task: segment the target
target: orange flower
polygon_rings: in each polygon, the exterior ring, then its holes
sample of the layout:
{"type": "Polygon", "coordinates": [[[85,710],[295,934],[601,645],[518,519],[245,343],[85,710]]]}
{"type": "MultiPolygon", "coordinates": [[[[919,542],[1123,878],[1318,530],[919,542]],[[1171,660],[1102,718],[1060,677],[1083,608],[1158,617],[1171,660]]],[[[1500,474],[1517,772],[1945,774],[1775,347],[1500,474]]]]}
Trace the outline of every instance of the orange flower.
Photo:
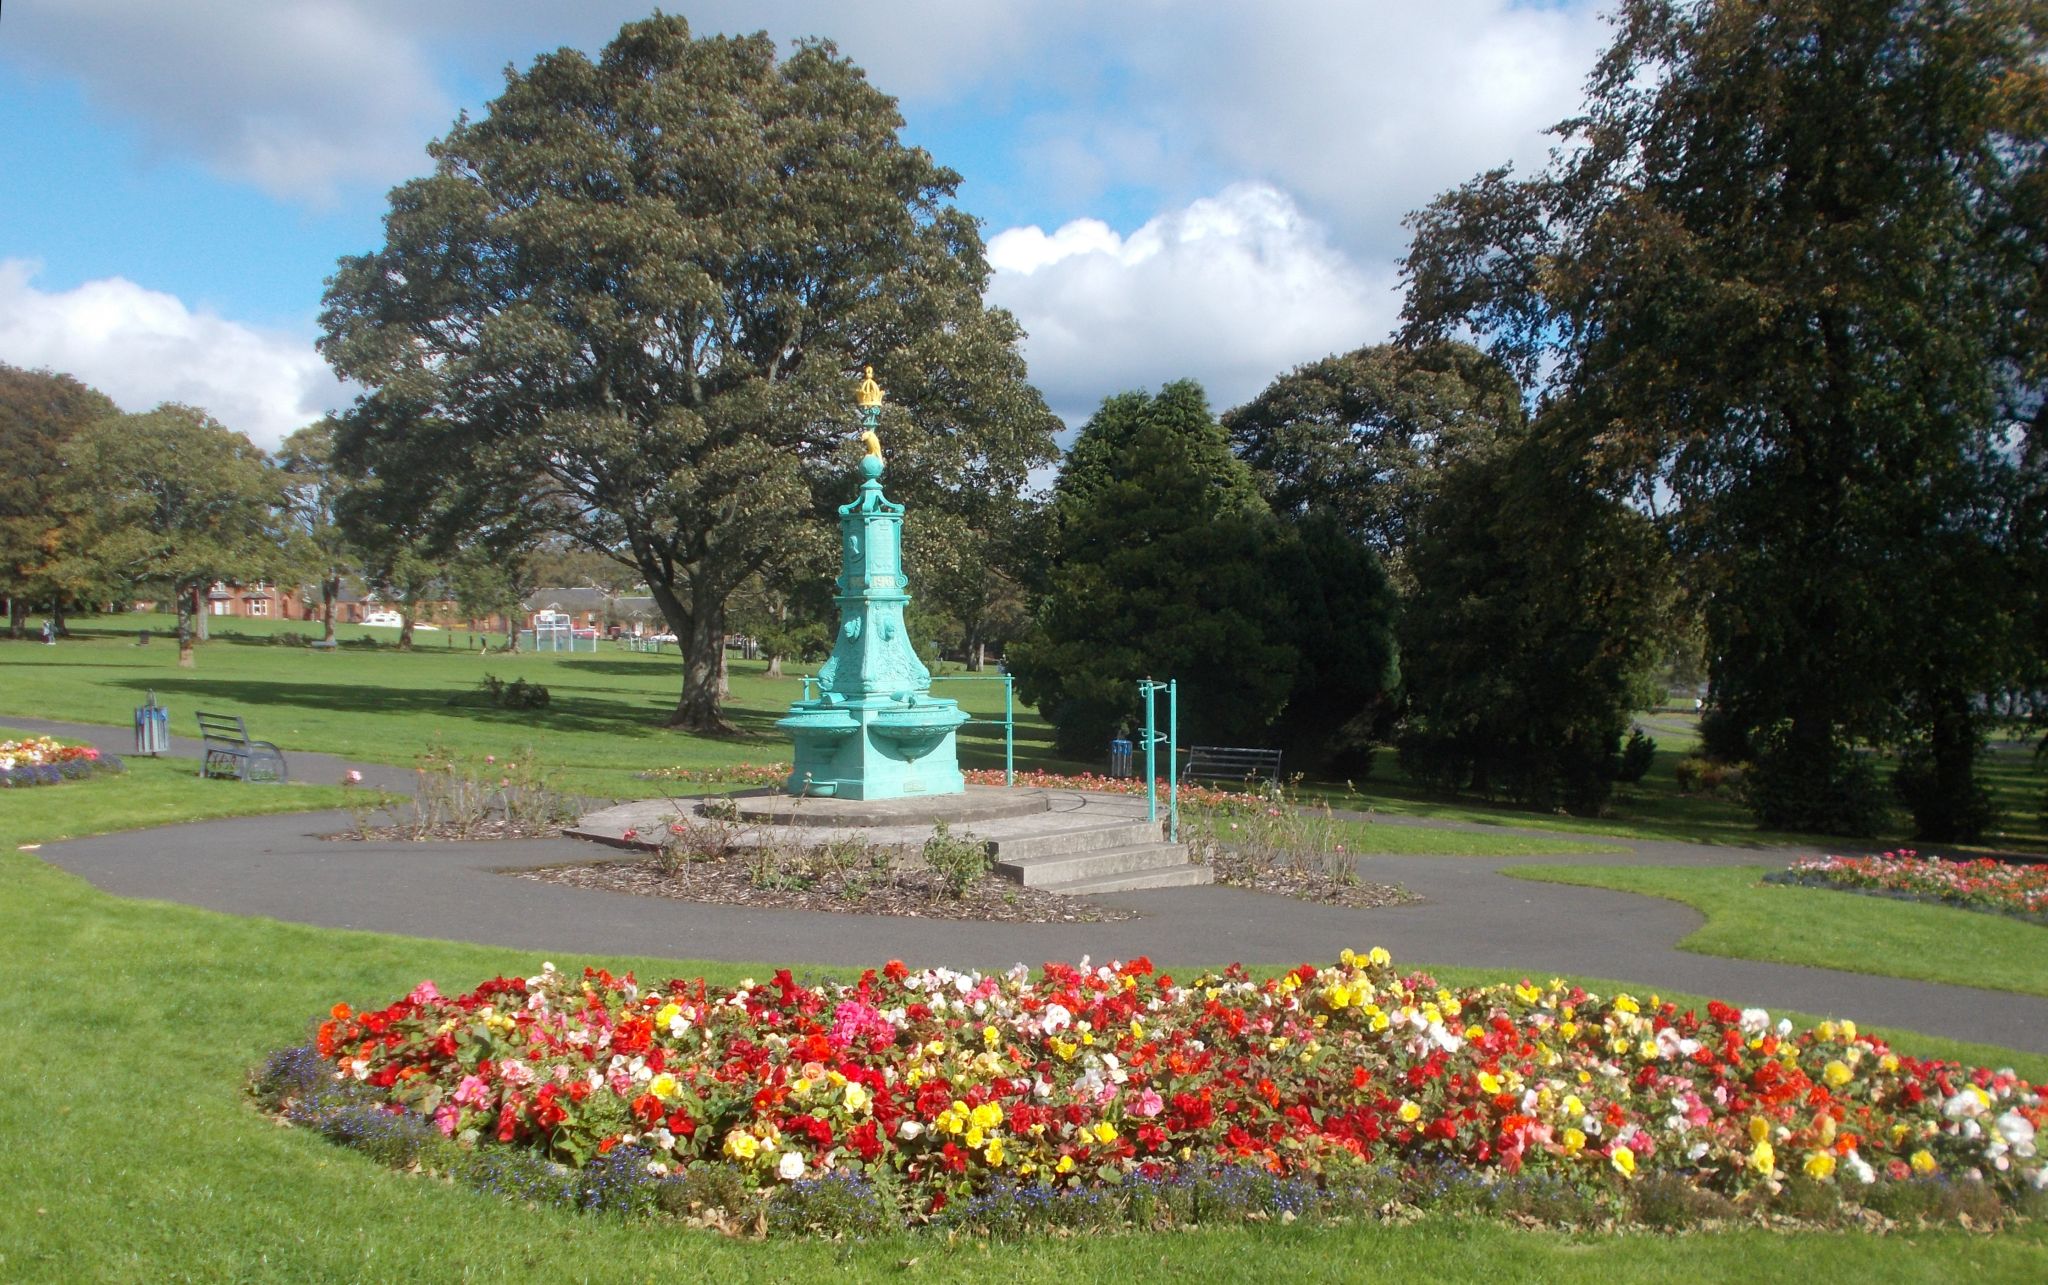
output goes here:
{"type": "Polygon", "coordinates": [[[330,1011],[331,1017],[338,1020],[347,1020],[351,1015],[350,1006],[344,1002],[337,1002],[330,1011]]]}

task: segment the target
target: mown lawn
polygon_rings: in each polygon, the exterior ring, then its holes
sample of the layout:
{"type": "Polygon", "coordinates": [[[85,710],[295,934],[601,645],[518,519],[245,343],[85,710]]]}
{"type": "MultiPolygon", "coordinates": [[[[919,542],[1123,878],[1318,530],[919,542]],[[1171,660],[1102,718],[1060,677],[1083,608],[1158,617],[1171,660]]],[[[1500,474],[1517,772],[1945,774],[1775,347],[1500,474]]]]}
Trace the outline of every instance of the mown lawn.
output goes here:
{"type": "MultiPolygon", "coordinates": [[[[229,780],[208,780],[198,777],[195,760],[124,756],[125,773],[31,789],[0,791],[0,834],[13,844],[41,842],[150,824],[169,824],[234,816],[308,811],[342,807],[345,793],[340,787],[297,784],[255,785],[229,780]]],[[[24,734],[0,727],[0,741],[24,734]]]]}
{"type": "Polygon", "coordinates": [[[1944,906],[1867,897],[1839,891],[1761,883],[1765,867],[1679,868],[1542,865],[1510,868],[1502,873],[1529,880],[1611,889],[1665,898],[1692,906],[1706,916],[1707,923],[1679,943],[1680,949],[1702,954],[1792,964],[2048,996],[2048,928],[2015,919],[1944,906]]]}
{"type": "MultiPolygon", "coordinates": [[[[526,953],[472,945],[329,930],[111,897],[16,848],[72,828],[54,788],[22,794],[0,826],[0,957],[11,980],[0,1000],[0,1240],[0,1280],[652,1279],[782,1280],[815,1278],[1055,1281],[1163,1278],[1202,1280],[1696,1280],[1849,1273],[1884,1280],[2037,1280],[2048,1252],[2048,1229],[2038,1225],[1990,1236],[1947,1230],[1888,1237],[1817,1230],[1784,1235],[1751,1228],[1685,1236],[1561,1234],[1433,1215],[1410,1225],[1288,1226],[997,1243],[904,1233],[861,1244],[733,1241],[711,1233],[510,1205],[464,1189],[395,1173],[315,1136],[275,1126],[251,1109],[241,1091],[247,1069],[270,1049],[304,1038],[311,1018],[338,1000],[385,1003],[425,976],[459,988],[500,972],[531,973],[540,961],[526,953]]],[[[559,968],[598,962],[655,977],[702,975],[724,984],[773,964],[557,957],[559,968]]],[[[1892,1032],[1903,1050],[2015,1067],[2034,1079],[2048,1078],[2048,1058],[1892,1032]]],[[[156,821],[158,810],[140,798],[126,815],[112,804],[98,814],[99,825],[156,821]]],[[[1438,970],[1453,985],[1494,979],[1469,969],[1438,970]]],[[[1610,993],[1622,984],[1584,978],[1584,984],[1610,993]]]]}
{"type": "MultiPolygon", "coordinates": [[[[2048,1228],[2032,1226],[1993,1236],[1950,1230],[1877,1238],[1844,1232],[1777,1234],[1748,1228],[1688,1236],[1555,1234],[1433,1214],[1407,1226],[1276,1226],[997,1244],[905,1234],[862,1243],[760,1242],[514,1205],[402,1173],[257,1115],[241,1092],[245,1074],[269,1050],[304,1038],[312,1018],[336,1002],[386,1002],[425,978],[462,989],[497,973],[531,973],[540,960],[519,951],[316,928],[107,896],[15,845],[196,814],[197,786],[178,763],[146,761],[130,776],[0,796],[0,955],[11,979],[0,995],[0,1227],[0,1278],[9,1281],[384,1281],[388,1279],[882,1279],[1069,1281],[1093,1279],[1445,1279],[1449,1281],[1691,1281],[1846,1272],[1878,1279],[2037,1279],[2048,1264],[2048,1228]]],[[[2013,1068],[2037,1081],[2048,1077],[2048,1057],[1891,1031],[1904,1051],[2013,1068]]],[[[725,985],[775,964],[556,957],[557,967],[630,967],[650,977],[701,976],[725,985]]],[[[231,788],[204,801],[207,814],[264,810],[287,792],[231,788]]],[[[1498,974],[1444,966],[1448,985],[1495,981],[1498,974]]],[[[1580,980],[1595,991],[1623,990],[1622,982],[1580,980]]]]}

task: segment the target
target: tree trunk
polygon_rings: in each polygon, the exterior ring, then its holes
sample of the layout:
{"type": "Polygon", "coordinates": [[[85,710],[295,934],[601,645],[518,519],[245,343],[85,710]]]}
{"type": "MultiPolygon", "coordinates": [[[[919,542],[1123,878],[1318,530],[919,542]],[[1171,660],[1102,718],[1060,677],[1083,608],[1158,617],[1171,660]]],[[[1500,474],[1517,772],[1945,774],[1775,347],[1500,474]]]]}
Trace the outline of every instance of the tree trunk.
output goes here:
{"type": "Polygon", "coordinates": [[[769,656],[766,674],[768,678],[780,678],[784,676],[782,669],[782,657],[778,654],[769,656]]]}
{"type": "Polygon", "coordinates": [[[335,609],[339,586],[338,578],[331,577],[321,580],[322,604],[323,641],[332,642],[335,637],[335,609]]]}
{"type": "Polygon", "coordinates": [[[203,596],[207,586],[201,583],[192,589],[192,608],[195,618],[192,632],[197,641],[208,641],[210,637],[210,625],[208,619],[210,601],[203,596]]]}
{"type": "Polygon", "coordinates": [[[52,614],[53,632],[56,637],[70,637],[64,609],[65,600],[63,593],[56,593],[53,598],[52,614]]]}
{"type": "Polygon", "coordinates": [[[10,596],[8,601],[9,605],[9,633],[14,640],[19,641],[25,636],[26,629],[27,603],[19,596],[10,596]]]}
{"type": "Polygon", "coordinates": [[[671,627],[676,627],[684,658],[684,682],[676,708],[668,726],[689,731],[728,734],[738,730],[722,716],[719,690],[724,648],[722,611],[712,604],[692,604],[699,606],[679,628],[671,618],[671,627]]]}
{"type": "Polygon", "coordinates": [[[978,673],[985,669],[986,661],[985,653],[986,649],[986,643],[980,640],[975,640],[967,650],[968,662],[968,671],[978,673]]]}
{"type": "Polygon", "coordinates": [[[729,677],[729,667],[728,652],[721,637],[719,648],[718,689],[721,702],[729,700],[731,696],[731,691],[729,677]]]}
{"type": "Polygon", "coordinates": [[[194,587],[189,589],[181,588],[173,590],[177,606],[178,667],[189,669],[195,667],[193,634],[194,630],[193,616],[197,614],[198,588],[194,587]]]}
{"type": "Polygon", "coordinates": [[[413,628],[414,622],[412,613],[408,610],[401,615],[401,633],[398,640],[398,647],[404,651],[410,651],[413,646],[413,628]]]}

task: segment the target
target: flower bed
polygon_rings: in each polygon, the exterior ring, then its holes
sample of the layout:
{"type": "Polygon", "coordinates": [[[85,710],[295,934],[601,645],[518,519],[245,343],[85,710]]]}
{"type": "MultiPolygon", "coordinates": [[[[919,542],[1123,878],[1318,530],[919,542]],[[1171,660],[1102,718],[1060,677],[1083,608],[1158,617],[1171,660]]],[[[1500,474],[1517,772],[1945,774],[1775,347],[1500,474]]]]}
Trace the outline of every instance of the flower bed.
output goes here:
{"type": "Polygon", "coordinates": [[[120,758],[88,745],[67,745],[47,736],[33,736],[17,740],[0,741],[0,789],[53,785],[66,781],[84,779],[97,774],[115,774],[126,770],[120,758]]]}
{"type": "Polygon", "coordinates": [[[764,764],[743,763],[710,768],[689,768],[678,766],[651,769],[638,774],[640,779],[696,784],[735,784],[753,787],[781,785],[792,771],[788,763],[764,764]]]}
{"type": "Polygon", "coordinates": [[[1995,1210],[2048,1184],[2035,1144],[2048,1104],[2013,1073],[1902,1057],[1845,1021],[1804,1030],[1714,1002],[1704,1016],[1622,994],[1607,999],[1559,982],[1448,990],[1374,951],[1256,981],[1237,966],[1181,983],[1138,961],[988,975],[890,965],[851,984],[801,985],[787,973],[722,991],[692,980],[647,987],[603,971],[495,979],[452,999],[428,983],[374,1011],[336,1005],[311,1048],[276,1055],[258,1079],[264,1099],[287,1117],[370,1146],[397,1162],[463,1172],[502,1190],[510,1180],[582,1205],[767,1213],[838,1226],[816,1203],[883,1225],[964,1217],[987,1226],[1051,1225],[1091,1201],[1149,1225],[1262,1210],[1271,1216],[1324,1203],[1369,1212],[1391,1198],[1417,1203],[1547,1192],[1565,1209],[1628,1217],[1678,1193],[1724,1212],[1799,1195],[1801,1209],[1848,1199],[1874,1209],[1917,1183],[1979,1194],[1995,1210]]]}
{"type": "Polygon", "coordinates": [[[1910,849],[1868,857],[1833,856],[1795,862],[1783,873],[1766,877],[1775,882],[1880,893],[1953,905],[1968,909],[2004,913],[2048,923],[2048,864],[2010,864],[1988,859],[1958,860],[1921,857],[1910,849]]]}

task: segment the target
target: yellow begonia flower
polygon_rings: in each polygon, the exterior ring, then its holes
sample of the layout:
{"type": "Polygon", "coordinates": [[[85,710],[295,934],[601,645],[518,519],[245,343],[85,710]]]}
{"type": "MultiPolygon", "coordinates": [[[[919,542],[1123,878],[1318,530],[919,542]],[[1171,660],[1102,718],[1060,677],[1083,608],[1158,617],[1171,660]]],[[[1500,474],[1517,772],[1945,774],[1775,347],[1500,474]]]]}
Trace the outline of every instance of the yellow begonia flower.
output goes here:
{"type": "Polygon", "coordinates": [[[984,1129],[993,1128],[1000,1124],[1004,1118],[1004,1112],[1000,1103],[990,1102],[973,1108],[971,1115],[974,1124],[984,1129]]]}
{"type": "Polygon", "coordinates": [[[1830,1021],[1823,1021],[1815,1029],[1815,1034],[1818,1039],[1824,1042],[1833,1042],[1836,1036],[1835,1024],[1830,1021]]]}
{"type": "Polygon", "coordinates": [[[1750,1157],[1750,1167],[1760,1174],[1768,1176],[1775,1170],[1775,1151],[1768,1140],[1756,1142],[1750,1157]]]}
{"type": "Polygon", "coordinates": [[[1823,1070],[1823,1078],[1830,1088],[1840,1088],[1848,1084],[1855,1076],[1850,1067],[1840,1060],[1829,1060],[1823,1070]]]}
{"type": "Polygon", "coordinates": [[[1566,1116],[1574,1118],[1582,1117],[1585,1113],[1583,1101],[1578,1095],[1569,1092],[1564,1099],[1562,1106],[1563,1111],[1566,1116]]]}
{"type": "Polygon", "coordinates": [[[1118,1134],[1114,1126],[1104,1120],[1093,1126],[1091,1131],[1096,1140],[1101,1144],[1107,1145],[1116,1141],[1118,1134]]]}
{"type": "Polygon", "coordinates": [[[1857,1027],[1853,1020],[1845,1020],[1839,1023],[1841,1037],[1844,1042],[1854,1041],[1857,1037],[1857,1027]]]}
{"type": "Polygon", "coordinates": [[[1827,1180],[1835,1171],[1836,1163],[1834,1156],[1826,1151],[1816,1151],[1808,1154],[1803,1163],[1802,1169],[1810,1177],[1821,1180],[1827,1180]]]}
{"type": "Polygon", "coordinates": [[[1895,1072],[1899,1065],[1899,1059],[1893,1054],[1888,1052],[1879,1059],[1879,1066],[1881,1070],[1887,1073],[1895,1072]]]}
{"type": "Polygon", "coordinates": [[[655,1015],[654,1023],[656,1027],[665,1030],[675,1018],[681,1014],[680,1006],[672,1002],[659,1009],[655,1015]]]}
{"type": "Polygon", "coordinates": [[[1613,1168],[1627,1177],[1631,1178],[1635,1175],[1636,1161],[1633,1150],[1625,1146],[1614,1147],[1610,1157],[1610,1162],[1613,1168]]]}
{"type": "Polygon", "coordinates": [[[1341,1010],[1350,1006],[1352,1002],[1352,993],[1349,987],[1340,983],[1330,988],[1326,995],[1326,1001],[1332,1009],[1341,1010]]]}
{"type": "Polygon", "coordinates": [[[1000,1042],[1001,1036],[999,1030],[993,1025],[984,1026],[982,1034],[984,1044],[991,1049],[997,1046],[1000,1042]]]}
{"type": "Polygon", "coordinates": [[[1936,1172],[1939,1167],[1934,1157],[1930,1151],[1923,1149],[1914,1153],[1910,1160],[1913,1171],[1923,1176],[1930,1175],[1936,1172]]]}
{"type": "Polygon", "coordinates": [[[1614,998],[1612,1006],[1616,1011],[1631,1014],[1639,1014],[1640,1006],[1634,998],[1627,994],[1621,994],[1614,998]]]}
{"type": "Polygon", "coordinates": [[[727,1135],[724,1145],[725,1152],[728,1156],[742,1160],[752,1160],[759,1152],[759,1142],[755,1137],[741,1130],[735,1130],[727,1135]]]}
{"type": "Polygon", "coordinates": [[[1502,1092],[1502,1081],[1493,1073],[1486,1071],[1481,1071],[1477,1078],[1482,1091],[1490,1095],[1496,1095],[1502,1092]]]}
{"type": "Polygon", "coordinates": [[[659,1100],[666,1101],[675,1096],[678,1086],[676,1078],[671,1073],[663,1072],[653,1077],[648,1086],[648,1092],[659,1100]]]}
{"type": "Polygon", "coordinates": [[[1403,1099],[1397,1110],[1397,1115],[1403,1122],[1412,1123],[1419,1118],[1422,1113],[1421,1107],[1411,1100],[1403,1099]]]}
{"type": "Polygon", "coordinates": [[[1355,952],[1349,948],[1345,948],[1340,952],[1339,961],[1342,965],[1348,968],[1354,965],[1358,958],[1355,952]]]}
{"type": "Polygon", "coordinates": [[[980,1149],[986,1139],[984,1131],[979,1125],[970,1125],[964,1135],[964,1140],[970,1149],[980,1149]]]}
{"type": "Polygon", "coordinates": [[[1749,1137],[1752,1143],[1763,1143],[1768,1139],[1770,1132],[1770,1124],[1763,1116],[1752,1116],[1749,1120],[1747,1128],[1749,1137]]]}
{"type": "Polygon", "coordinates": [[[1055,1166],[1056,1173],[1065,1174],[1072,1172],[1075,1167],[1075,1163],[1071,1155],[1062,1155],[1055,1166]]]}
{"type": "Polygon", "coordinates": [[[844,1104],[849,1111],[858,1113],[866,1111],[871,1103],[871,1095],[860,1083],[848,1082],[845,1089],[844,1104]]]}
{"type": "Polygon", "coordinates": [[[998,1137],[989,1141],[985,1153],[986,1159],[991,1166],[1000,1167],[1004,1164],[1005,1151],[1002,1138],[998,1137]]]}
{"type": "Polygon", "coordinates": [[[1518,999],[1525,1003],[1535,1003],[1540,997],[1541,993],[1538,988],[1525,982],[1515,985],[1514,993],[1518,999]]]}
{"type": "Polygon", "coordinates": [[[1576,1156],[1582,1151],[1587,1140],[1586,1134],[1581,1130],[1575,1127],[1568,1127],[1563,1131],[1562,1140],[1567,1156],[1576,1156]]]}
{"type": "Polygon", "coordinates": [[[1577,1023],[1572,1021],[1565,1021],[1559,1024],[1558,1031],[1561,1038],[1568,1041],[1574,1038],[1578,1032],[1579,1028],[1577,1023]]]}

